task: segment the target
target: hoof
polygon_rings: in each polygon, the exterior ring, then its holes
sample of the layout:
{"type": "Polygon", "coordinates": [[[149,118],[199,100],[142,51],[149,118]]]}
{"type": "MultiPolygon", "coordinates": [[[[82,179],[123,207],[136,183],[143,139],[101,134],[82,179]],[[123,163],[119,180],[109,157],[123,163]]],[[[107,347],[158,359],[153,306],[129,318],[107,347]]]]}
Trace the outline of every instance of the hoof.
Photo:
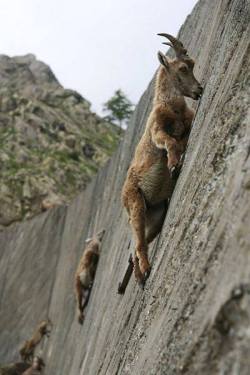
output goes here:
{"type": "Polygon", "coordinates": [[[79,324],[82,325],[83,325],[84,320],[84,316],[79,316],[78,319],[79,324]]]}
{"type": "Polygon", "coordinates": [[[149,277],[151,272],[151,267],[149,267],[142,275],[142,276],[139,282],[142,286],[143,284],[143,288],[144,288],[146,281],[149,277]]]}
{"type": "Polygon", "coordinates": [[[118,287],[118,291],[117,289],[118,294],[124,294],[125,292],[124,287],[123,287],[121,282],[119,282],[118,287]]]}
{"type": "Polygon", "coordinates": [[[181,168],[177,166],[173,166],[175,167],[172,167],[170,171],[171,177],[172,179],[176,180],[179,176],[181,168]]]}
{"type": "Polygon", "coordinates": [[[144,272],[145,273],[141,275],[143,276],[138,280],[138,283],[141,289],[144,290],[146,281],[149,277],[150,276],[151,268],[148,269],[148,270],[144,272]]]}
{"type": "Polygon", "coordinates": [[[143,259],[139,262],[139,263],[141,278],[143,281],[147,281],[146,280],[149,276],[151,271],[151,267],[149,262],[148,262],[147,258],[143,259]]]}
{"type": "Polygon", "coordinates": [[[144,280],[140,280],[138,284],[139,284],[140,289],[144,290],[145,284],[145,280],[143,279],[144,280]]]}
{"type": "Polygon", "coordinates": [[[148,269],[148,270],[144,272],[143,276],[144,284],[145,282],[149,277],[151,272],[151,268],[148,269]]]}

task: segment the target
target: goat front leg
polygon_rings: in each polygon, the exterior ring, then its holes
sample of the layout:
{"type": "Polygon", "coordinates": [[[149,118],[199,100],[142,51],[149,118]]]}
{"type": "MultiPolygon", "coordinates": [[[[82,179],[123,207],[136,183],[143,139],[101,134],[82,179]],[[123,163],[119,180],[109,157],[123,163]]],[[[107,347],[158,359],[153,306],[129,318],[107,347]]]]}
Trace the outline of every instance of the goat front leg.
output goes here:
{"type": "Polygon", "coordinates": [[[182,153],[181,154],[180,163],[182,167],[185,158],[185,154],[186,150],[189,137],[189,135],[188,135],[184,137],[178,142],[179,144],[180,149],[182,153]]]}
{"type": "Polygon", "coordinates": [[[180,170],[181,166],[181,155],[183,154],[184,150],[183,143],[181,142],[177,142],[176,139],[167,134],[165,130],[162,129],[158,126],[156,126],[152,128],[152,139],[155,144],[158,148],[166,149],[168,154],[168,167],[173,178],[177,177],[176,176],[176,172],[180,170]]]}
{"type": "Polygon", "coordinates": [[[161,148],[167,150],[168,154],[168,167],[170,171],[174,168],[178,166],[181,157],[182,151],[182,145],[179,144],[175,138],[168,134],[168,127],[170,130],[175,120],[171,117],[169,117],[165,112],[157,111],[154,118],[152,126],[151,131],[152,140],[156,146],[156,147],[161,148]]]}
{"type": "Polygon", "coordinates": [[[184,150],[181,146],[181,144],[178,144],[176,140],[172,140],[170,141],[166,141],[166,147],[168,154],[168,167],[170,171],[172,178],[176,179],[179,175],[181,169],[182,163],[182,157],[184,150]]]}
{"type": "Polygon", "coordinates": [[[133,192],[132,197],[130,197],[129,202],[130,221],[134,234],[136,241],[135,253],[134,260],[134,268],[135,276],[137,280],[140,284],[144,284],[147,278],[149,277],[151,268],[148,259],[148,247],[146,239],[145,230],[145,216],[146,207],[144,199],[141,192],[138,190],[133,192]]]}
{"type": "Polygon", "coordinates": [[[189,137],[189,131],[188,134],[183,137],[182,139],[178,140],[178,148],[180,156],[179,159],[177,166],[171,169],[171,173],[172,177],[176,179],[179,175],[185,159],[185,154],[189,137]]]}
{"type": "Polygon", "coordinates": [[[78,322],[81,324],[83,324],[84,317],[83,310],[82,300],[83,296],[83,290],[81,282],[79,276],[77,276],[76,279],[76,286],[75,284],[76,290],[76,296],[78,308],[78,322]]]}

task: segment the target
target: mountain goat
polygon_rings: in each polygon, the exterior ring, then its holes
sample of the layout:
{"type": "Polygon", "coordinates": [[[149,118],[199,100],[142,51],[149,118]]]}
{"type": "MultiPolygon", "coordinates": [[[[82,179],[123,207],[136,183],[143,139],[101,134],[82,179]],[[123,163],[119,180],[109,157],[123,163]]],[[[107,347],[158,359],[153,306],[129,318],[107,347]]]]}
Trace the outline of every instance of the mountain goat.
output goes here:
{"type": "Polygon", "coordinates": [[[48,320],[45,320],[41,321],[35,330],[30,340],[25,341],[23,345],[19,351],[22,360],[27,361],[31,361],[34,355],[34,353],[35,349],[42,339],[45,336],[49,337],[50,331],[49,329],[48,331],[48,327],[52,327],[52,323],[49,318],[48,320]]]}
{"type": "Polygon", "coordinates": [[[79,315],[78,316],[78,320],[80,324],[83,324],[84,316],[83,312],[88,303],[95,276],[96,271],[99,259],[100,249],[101,242],[104,236],[105,230],[101,230],[97,235],[92,238],[86,240],[87,246],[84,250],[83,254],[81,258],[75,275],[75,289],[79,315]]]}
{"type": "Polygon", "coordinates": [[[176,58],[171,60],[161,52],[157,53],[161,65],[157,73],[152,110],[147,121],[144,133],[138,144],[123,187],[122,194],[123,204],[127,210],[136,241],[135,255],[133,260],[135,276],[138,282],[143,285],[149,276],[151,269],[148,258],[148,245],[158,234],[162,227],[166,213],[168,202],[174,189],[175,181],[179,173],[182,161],[181,157],[185,151],[190,131],[194,113],[186,104],[184,96],[197,100],[201,97],[202,87],[193,75],[194,62],[188,55],[186,50],[179,40],[168,34],[157,34],[168,38],[171,43],[163,43],[171,46],[175,50],[176,58]]]}

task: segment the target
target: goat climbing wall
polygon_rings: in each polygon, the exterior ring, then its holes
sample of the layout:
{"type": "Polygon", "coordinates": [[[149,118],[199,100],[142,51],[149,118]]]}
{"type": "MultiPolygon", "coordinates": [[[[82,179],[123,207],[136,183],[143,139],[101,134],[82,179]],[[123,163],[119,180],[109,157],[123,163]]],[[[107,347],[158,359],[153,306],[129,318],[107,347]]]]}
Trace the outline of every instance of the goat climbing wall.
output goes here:
{"type": "Polygon", "coordinates": [[[129,255],[128,247],[131,236],[125,212],[121,209],[120,192],[135,146],[144,128],[152,100],[152,83],[140,100],[125,138],[118,151],[83,193],[78,196],[68,207],[59,207],[26,222],[15,225],[0,233],[0,362],[6,362],[18,359],[17,349],[39,320],[49,316],[54,324],[50,339],[45,339],[40,351],[46,361],[46,375],[107,375],[236,374],[249,375],[250,363],[250,140],[248,89],[249,85],[249,0],[200,0],[180,31],[180,37],[196,61],[196,77],[203,82],[205,89],[195,118],[184,165],[174,193],[162,232],[151,246],[150,255],[153,267],[144,292],[140,289],[132,278],[124,296],[117,295],[117,286],[126,268],[129,255]],[[83,327],[77,323],[73,286],[74,272],[82,251],[86,236],[105,226],[106,231],[99,265],[83,327]]]}

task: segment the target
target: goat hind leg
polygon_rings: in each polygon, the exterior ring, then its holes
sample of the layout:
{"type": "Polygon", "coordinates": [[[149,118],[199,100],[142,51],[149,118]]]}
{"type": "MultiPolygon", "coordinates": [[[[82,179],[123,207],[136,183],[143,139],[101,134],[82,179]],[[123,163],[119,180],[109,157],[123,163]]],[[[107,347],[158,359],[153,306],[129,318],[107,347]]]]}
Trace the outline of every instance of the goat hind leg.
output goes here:
{"type": "Polygon", "coordinates": [[[86,307],[88,303],[90,297],[92,286],[90,287],[87,289],[86,288],[86,293],[84,301],[82,307],[82,309],[83,311],[86,307]]]}
{"type": "Polygon", "coordinates": [[[82,302],[83,292],[82,285],[79,276],[77,276],[76,279],[76,286],[75,284],[76,291],[76,295],[78,310],[78,322],[81,324],[83,324],[84,317],[83,310],[83,306],[82,302]]]}
{"type": "Polygon", "coordinates": [[[148,260],[148,256],[147,252],[148,248],[145,236],[145,223],[146,207],[144,199],[140,191],[138,189],[133,195],[133,199],[130,205],[130,214],[131,224],[136,240],[136,245],[134,263],[134,268],[135,276],[139,282],[144,282],[149,276],[151,268],[148,260]]]}

